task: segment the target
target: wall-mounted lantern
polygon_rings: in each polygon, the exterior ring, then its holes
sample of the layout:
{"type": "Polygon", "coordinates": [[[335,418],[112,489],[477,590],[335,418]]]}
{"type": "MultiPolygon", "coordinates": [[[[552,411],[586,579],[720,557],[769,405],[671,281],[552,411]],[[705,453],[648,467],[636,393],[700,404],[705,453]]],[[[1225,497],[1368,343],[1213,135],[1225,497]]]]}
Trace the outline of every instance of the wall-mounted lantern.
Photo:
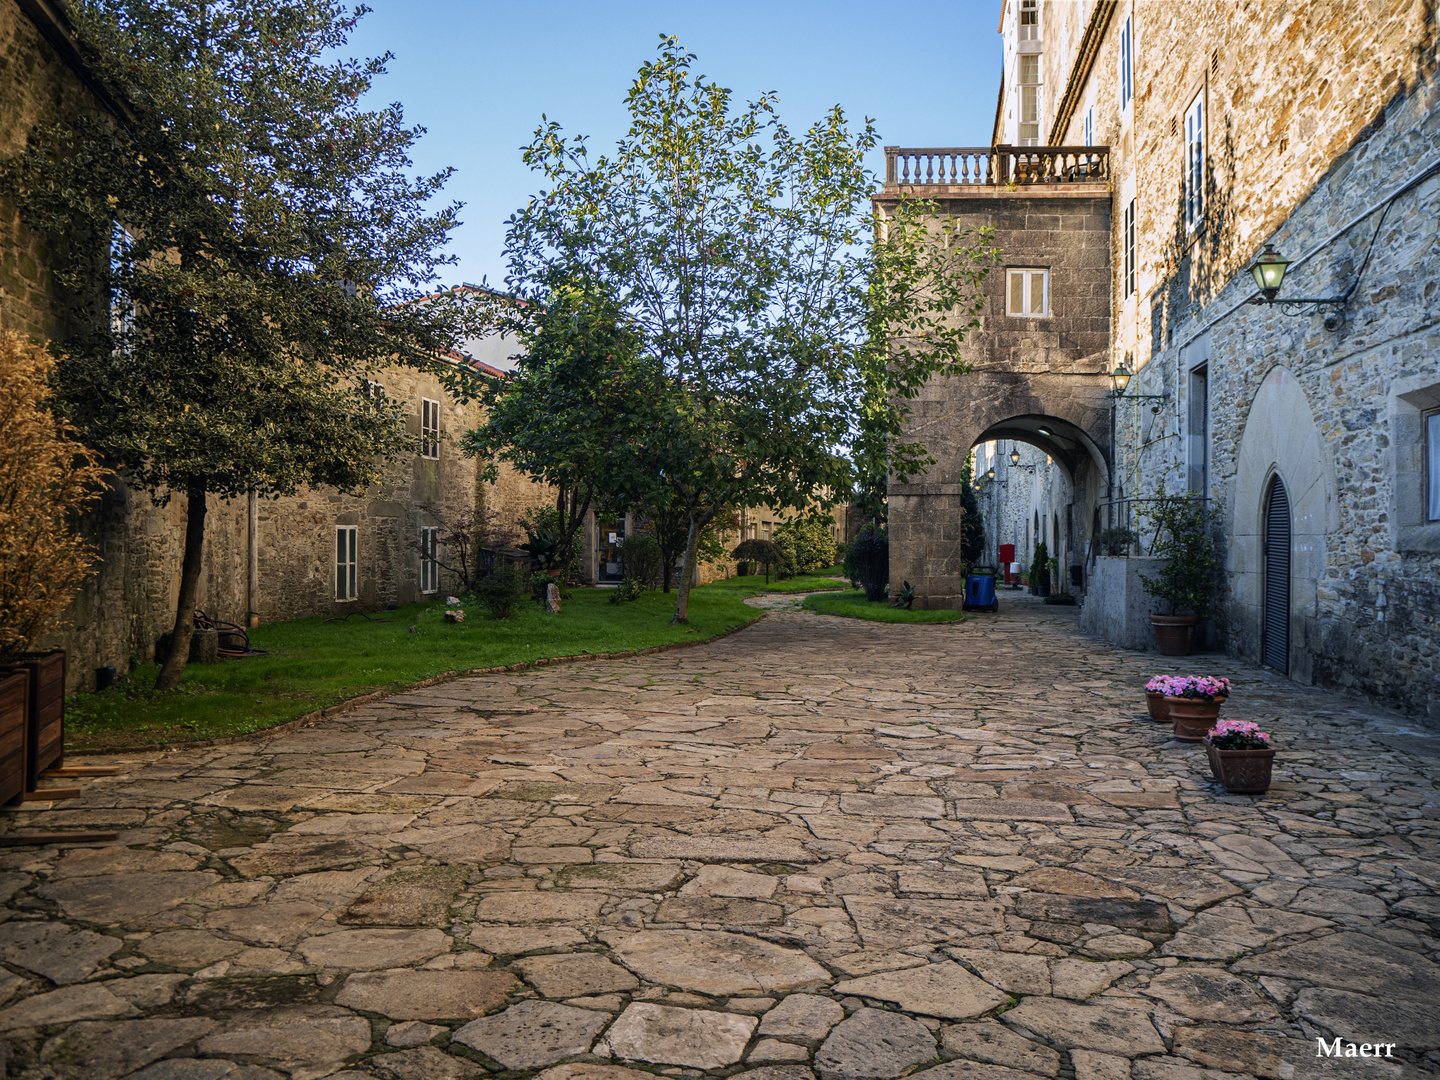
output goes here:
{"type": "Polygon", "coordinates": [[[1345,306],[1349,298],[1350,292],[1338,297],[1279,299],[1278,296],[1290,261],[1268,244],[1251,265],[1250,270],[1260,294],[1249,299],[1249,303],[1279,307],[1284,315],[1306,316],[1324,313],[1324,328],[1332,332],[1336,332],[1345,321],[1345,306]]]}

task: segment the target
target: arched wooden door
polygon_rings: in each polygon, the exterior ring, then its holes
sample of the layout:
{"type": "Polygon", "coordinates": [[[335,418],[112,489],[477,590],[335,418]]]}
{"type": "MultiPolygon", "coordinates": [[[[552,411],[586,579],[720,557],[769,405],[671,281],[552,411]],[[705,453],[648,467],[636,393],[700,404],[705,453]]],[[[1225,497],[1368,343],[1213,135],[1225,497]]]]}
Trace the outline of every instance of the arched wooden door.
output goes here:
{"type": "Polygon", "coordinates": [[[1290,590],[1291,568],[1291,522],[1288,496],[1282,479],[1277,475],[1271,480],[1265,508],[1264,559],[1264,606],[1262,663],[1288,675],[1290,590]]]}

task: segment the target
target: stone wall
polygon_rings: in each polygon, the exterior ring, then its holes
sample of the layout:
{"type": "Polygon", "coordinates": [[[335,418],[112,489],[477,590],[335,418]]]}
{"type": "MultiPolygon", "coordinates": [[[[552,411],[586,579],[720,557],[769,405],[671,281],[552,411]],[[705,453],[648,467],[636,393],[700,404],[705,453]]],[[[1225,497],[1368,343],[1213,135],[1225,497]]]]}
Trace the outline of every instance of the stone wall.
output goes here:
{"type": "MultiPolygon", "coordinates": [[[[0,159],[22,152],[31,128],[100,107],[74,71],[69,68],[15,3],[0,3],[0,159]]],[[[0,328],[10,329],[36,340],[64,338],[63,313],[49,264],[52,257],[44,242],[21,223],[13,203],[0,197],[0,328]]]]}
{"type": "MultiPolygon", "coordinates": [[[[1440,403],[1440,286],[1440,181],[1425,171],[1440,159],[1440,99],[1436,83],[1437,14],[1435,4],[1380,0],[1361,9],[1338,0],[1292,5],[1180,5],[1143,0],[1118,5],[1090,69],[1078,67],[1079,39],[1097,6],[1086,0],[1083,19],[1060,18],[1057,4],[1044,5],[1046,68],[1075,81],[1079,106],[1056,142],[1080,143],[1085,109],[1095,106],[1095,141],[1112,147],[1112,364],[1123,358],[1140,371],[1130,390],[1164,397],[1159,403],[1126,403],[1118,414],[1115,487],[1128,495],[1192,489],[1208,497],[1212,529],[1226,558],[1216,625],[1225,648],[1259,663],[1263,607],[1263,509],[1276,476],[1290,493],[1292,525],[1288,672],[1296,680],[1358,690],[1415,715],[1440,716],[1440,525],[1422,521],[1419,418],[1440,403]],[[1293,260],[1282,297],[1351,295],[1343,326],[1332,334],[1314,317],[1243,303],[1255,291],[1245,267],[1267,242],[1293,260]],[[1207,116],[1204,221],[1188,234],[1180,215],[1185,111],[1198,96],[1207,116]],[[1118,89],[1119,33],[1127,15],[1133,20],[1135,97],[1122,109],[1118,89]],[[1123,213],[1133,198],[1136,211],[1137,289],[1130,293],[1123,276],[1123,213]]],[[[1052,105],[1064,89],[1058,82],[1046,90],[1052,105]]]]}

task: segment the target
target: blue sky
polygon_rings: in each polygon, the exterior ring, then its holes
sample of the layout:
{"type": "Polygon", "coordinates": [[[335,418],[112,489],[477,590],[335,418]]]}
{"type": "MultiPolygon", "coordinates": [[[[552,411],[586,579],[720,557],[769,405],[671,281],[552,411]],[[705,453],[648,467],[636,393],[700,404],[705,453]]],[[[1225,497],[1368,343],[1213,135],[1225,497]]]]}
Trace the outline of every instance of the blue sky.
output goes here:
{"type": "MultiPolygon", "coordinates": [[[[608,148],[625,128],[624,96],[640,63],[652,56],[660,33],[675,34],[699,59],[698,69],[745,100],[770,89],[780,93],[779,113],[790,127],[801,130],[836,102],[857,122],[867,115],[875,119],[884,144],[907,146],[969,146],[989,143],[1000,74],[999,0],[920,0],[897,7],[875,3],[736,0],[707,4],[626,2],[524,4],[469,0],[368,0],[374,10],[358,25],[349,51],[357,55],[396,54],[371,103],[401,101],[408,121],[428,128],[414,159],[420,171],[455,166],[448,194],[466,204],[450,250],[460,257],[449,280],[502,284],[504,220],[540,186],[519,157],[544,113],[571,132],[590,134],[594,149],[608,148]]],[[[879,151],[871,167],[884,170],[879,151]]]]}

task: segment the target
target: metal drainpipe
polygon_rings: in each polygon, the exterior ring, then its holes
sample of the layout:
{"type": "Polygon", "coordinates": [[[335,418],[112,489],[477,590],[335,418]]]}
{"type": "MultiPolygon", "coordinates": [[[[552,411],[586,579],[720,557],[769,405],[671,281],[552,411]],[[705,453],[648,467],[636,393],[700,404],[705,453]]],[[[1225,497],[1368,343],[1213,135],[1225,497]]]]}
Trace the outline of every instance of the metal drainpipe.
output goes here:
{"type": "Polygon", "coordinates": [[[258,497],[255,489],[251,488],[247,493],[247,537],[248,558],[247,591],[248,625],[252,628],[258,627],[260,620],[258,609],[259,585],[258,554],[258,497]]]}

